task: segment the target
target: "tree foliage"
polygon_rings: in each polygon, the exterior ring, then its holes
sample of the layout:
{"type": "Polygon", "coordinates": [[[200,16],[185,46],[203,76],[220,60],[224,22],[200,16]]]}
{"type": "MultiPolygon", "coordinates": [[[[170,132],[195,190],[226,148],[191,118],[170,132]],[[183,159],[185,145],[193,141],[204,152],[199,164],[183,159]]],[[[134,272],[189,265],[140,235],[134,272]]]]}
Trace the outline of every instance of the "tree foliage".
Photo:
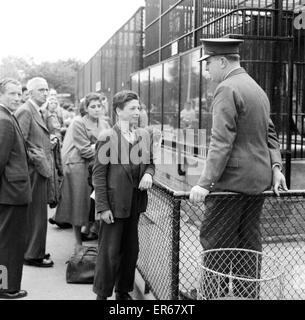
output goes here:
{"type": "Polygon", "coordinates": [[[24,86],[29,79],[38,76],[40,76],[46,79],[50,88],[54,88],[59,93],[67,93],[71,95],[71,100],[74,101],[75,88],[76,82],[76,77],[78,69],[82,67],[83,63],[80,61],[75,59],[61,60],[54,62],[43,62],[39,64],[35,63],[32,58],[24,58],[9,56],[2,59],[0,63],[0,78],[7,77],[11,77],[19,80],[24,86]]]}

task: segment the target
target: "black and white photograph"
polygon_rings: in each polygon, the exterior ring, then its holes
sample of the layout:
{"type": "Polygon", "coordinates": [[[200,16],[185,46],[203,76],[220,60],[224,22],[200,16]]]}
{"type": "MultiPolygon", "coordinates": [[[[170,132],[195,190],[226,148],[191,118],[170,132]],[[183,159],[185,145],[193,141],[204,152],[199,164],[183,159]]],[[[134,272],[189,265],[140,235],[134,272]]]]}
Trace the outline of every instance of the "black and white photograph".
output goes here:
{"type": "Polygon", "coordinates": [[[0,308],[2,301],[44,301],[91,300],[110,317],[193,317],[212,302],[229,300],[260,303],[264,301],[305,300],[305,0],[65,0],[1,0],[0,93],[0,308]]]}

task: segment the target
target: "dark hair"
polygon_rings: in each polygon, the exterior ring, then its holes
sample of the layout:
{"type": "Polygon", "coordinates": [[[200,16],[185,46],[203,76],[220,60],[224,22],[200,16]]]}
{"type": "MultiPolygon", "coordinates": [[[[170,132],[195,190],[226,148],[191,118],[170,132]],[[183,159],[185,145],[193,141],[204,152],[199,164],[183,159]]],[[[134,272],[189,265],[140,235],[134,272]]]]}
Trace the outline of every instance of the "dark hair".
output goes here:
{"type": "Polygon", "coordinates": [[[25,93],[23,92],[28,91],[27,87],[26,86],[22,86],[22,93],[25,93]]]}
{"type": "MultiPolygon", "coordinates": [[[[70,104],[66,102],[65,102],[60,106],[64,109],[67,110],[69,108],[70,104]]],[[[56,99],[56,98],[55,97],[55,99],[56,99]]]]}
{"type": "Polygon", "coordinates": [[[127,102],[131,101],[132,100],[139,100],[139,97],[136,92],[128,90],[124,90],[119,92],[114,95],[112,104],[114,112],[116,112],[117,107],[118,108],[122,110],[127,102]]]}
{"type": "Polygon", "coordinates": [[[91,92],[92,93],[88,93],[85,98],[85,107],[87,108],[89,106],[90,102],[94,100],[99,100],[100,102],[101,96],[101,95],[97,93],[91,92]]]}
{"type": "Polygon", "coordinates": [[[12,78],[4,78],[0,80],[0,91],[1,93],[5,93],[6,87],[9,83],[16,85],[21,85],[21,83],[19,81],[12,78]]]}

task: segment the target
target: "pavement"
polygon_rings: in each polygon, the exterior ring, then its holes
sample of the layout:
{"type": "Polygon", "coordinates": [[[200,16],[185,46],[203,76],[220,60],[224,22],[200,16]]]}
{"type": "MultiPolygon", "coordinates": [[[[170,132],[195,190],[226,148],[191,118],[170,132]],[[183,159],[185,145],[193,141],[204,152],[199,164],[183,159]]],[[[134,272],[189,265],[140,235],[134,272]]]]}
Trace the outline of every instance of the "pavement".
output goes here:
{"type": "MultiPolygon", "coordinates": [[[[47,244],[46,253],[50,253],[51,257],[54,262],[54,266],[50,268],[41,268],[24,265],[21,289],[28,291],[28,296],[21,300],[96,300],[96,295],[92,290],[92,284],[70,284],[66,283],[65,274],[66,276],[66,264],[73,252],[74,246],[74,238],[72,229],[62,229],[48,223],[47,244]]],[[[152,300],[154,299],[152,295],[143,293],[144,283],[138,272],[136,272],[136,282],[134,290],[130,295],[136,300],[152,300]]],[[[94,241],[91,241],[89,242],[84,242],[83,245],[87,245],[89,246],[98,242],[94,241]]],[[[54,210],[49,209],[49,217],[53,216],[54,210]]],[[[110,300],[114,300],[114,293],[113,296],[108,299],[110,300]]]]}

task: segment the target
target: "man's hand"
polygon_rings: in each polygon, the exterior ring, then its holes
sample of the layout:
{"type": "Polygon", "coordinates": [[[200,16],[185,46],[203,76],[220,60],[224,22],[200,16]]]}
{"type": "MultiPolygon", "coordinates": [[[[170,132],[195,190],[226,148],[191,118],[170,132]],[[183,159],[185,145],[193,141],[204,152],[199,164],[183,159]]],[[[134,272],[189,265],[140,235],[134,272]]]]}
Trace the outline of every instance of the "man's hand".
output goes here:
{"type": "Polygon", "coordinates": [[[204,202],[206,197],[209,193],[209,190],[206,189],[199,186],[200,185],[196,185],[191,189],[190,196],[190,201],[191,203],[204,202]]]}
{"type": "Polygon", "coordinates": [[[284,190],[284,191],[288,191],[287,184],[286,186],[286,181],[285,177],[280,170],[278,166],[275,166],[272,171],[273,171],[273,192],[278,196],[280,196],[279,191],[284,190]]]}
{"type": "Polygon", "coordinates": [[[41,163],[45,158],[45,156],[42,150],[43,149],[38,148],[28,147],[28,151],[29,157],[31,160],[31,161],[41,163]]]}
{"type": "Polygon", "coordinates": [[[141,191],[150,189],[151,188],[153,183],[152,176],[150,174],[146,173],[145,173],[142,178],[140,182],[139,187],[138,187],[141,191]]]}
{"type": "Polygon", "coordinates": [[[59,141],[56,135],[52,134],[50,135],[51,149],[53,150],[59,141]]]}
{"type": "Polygon", "coordinates": [[[111,210],[107,210],[103,212],[100,215],[100,219],[106,223],[109,224],[114,223],[114,220],[113,215],[111,210]]]}

